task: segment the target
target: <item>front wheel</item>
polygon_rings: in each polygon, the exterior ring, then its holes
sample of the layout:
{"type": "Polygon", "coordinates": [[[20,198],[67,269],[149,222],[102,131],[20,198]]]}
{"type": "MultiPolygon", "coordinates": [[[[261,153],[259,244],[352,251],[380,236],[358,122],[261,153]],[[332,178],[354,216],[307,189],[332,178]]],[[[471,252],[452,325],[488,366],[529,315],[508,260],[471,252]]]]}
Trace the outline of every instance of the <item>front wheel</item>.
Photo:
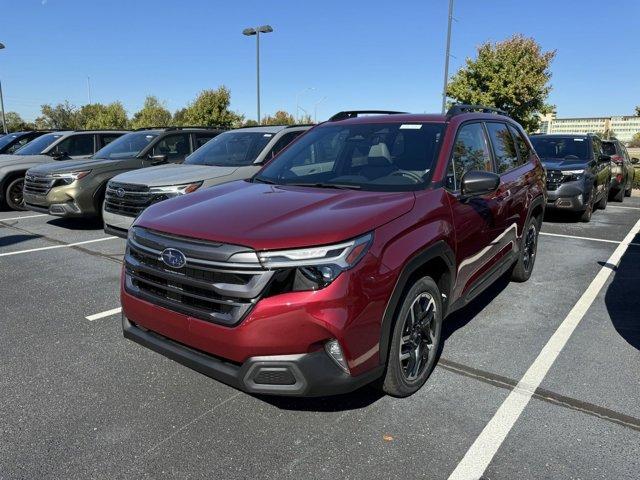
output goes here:
{"type": "Polygon", "coordinates": [[[406,397],[418,391],[427,380],[435,365],[441,340],[442,322],[442,306],[441,295],[435,282],[431,277],[425,276],[417,281],[404,297],[394,326],[386,371],[383,382],[382,388],[385,393],[397,397],[406,397]]]}
{"type": "Polygon", "coordinates": [[[537,251],[537,246],[539,233],[540,223],[536,217],[531,217],[528,222],[524,232],[521,247],[519,254],[518,259],[514,265],[511,275],[511,281],[524,282],[530,278],[535,262],[537,251]]]}
{"type": "Polygon", "coordinates": [[[623,202],[624,198],[624,186],[620,186],[619,191],[618,189],[612,199],[616,202],[623,202]]]}
{"type": "Polygon", "coordinates": [[[23,195],[24,177],[19,177],[13,179],[9,181],[6,187],[5,194],[5,201],[7,205],[10,209],[19,211],[26,210],[24,202],[23,195]]]}

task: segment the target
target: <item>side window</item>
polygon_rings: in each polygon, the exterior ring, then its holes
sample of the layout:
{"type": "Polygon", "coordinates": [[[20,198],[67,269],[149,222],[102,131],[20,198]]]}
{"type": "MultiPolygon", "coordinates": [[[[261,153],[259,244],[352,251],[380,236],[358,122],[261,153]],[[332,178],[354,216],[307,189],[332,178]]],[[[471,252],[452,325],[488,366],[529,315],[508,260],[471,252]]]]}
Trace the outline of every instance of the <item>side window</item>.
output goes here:
{"type": "Polygon", "coordinates": [[[488,122],[486,124],[490,139],[493,147],[494,157],[496,161],[497,173],[501,174],[510,170],[518,165],[518,158],[514,141],[506,125],[502,123],[488,122]]]}
{"type": "Polygon", "coordinates": [[[81,134],[79,135],[73,135],[63,140],[56,146],[55,150],[60,153],[64,153],[69,156],[83,156],[92,155],[94,152],[94,135],[90,134],[81,134]]]}
{"type": "Polygon", "coordinates": [[[464,124],[458,131],[454,144],[452,157],[448,169],[445,184],[446,188],[453,190],[459,190],[462,177],[468,171],[475,170],[492,171],[493,167],[485,134],[481,123],[464,124]]]}
{"type": "Polygon", "coordinates": [[[12,154],[27,143],[32,139],[27,136],[25,136],[16,142],[10,147],[6,150],[6,154],[12,154]]]}
{"type": "Polygon", "coordinates": [[[216,136],[216,134],[212,133],[211,134],[205,133],[198,133],[196,134],[195,135],[195,144],[194,149],[198,149],[210,140],[216,136]]]}
{"type": "Polygon", "coordinates": [[[509,125],[508,127],[513,136],[516,140],[519,156],[519,160],[518,165],[523,165],[529,162],[531,150],[527,141],[520,131],[509,125]]]}
{"type": "Polygon", "coordinates": [[[118,134],[104,134],[100,135],[102,147],[106,146],[114,140],[120,137],[122,135],[118,134]]]}
{"type": "Polygon", "coordinates": [[[271,152],[267,155],[267,159],[273,158],[296,138],[304,132],[302,131],[296,131],[294,132],[290,132],[283,135],[280,138],[276,143],[271,150],[271,152]]]}
{"type": "Polygon", "coordinates": [[[153,149],[153,155],[166,155],[170,161],[183,159],[187,155],[190,153],[189,140],[188,134],[177,134],[175,135],[169,135],[165,137],[156,144],[153,149]]]}

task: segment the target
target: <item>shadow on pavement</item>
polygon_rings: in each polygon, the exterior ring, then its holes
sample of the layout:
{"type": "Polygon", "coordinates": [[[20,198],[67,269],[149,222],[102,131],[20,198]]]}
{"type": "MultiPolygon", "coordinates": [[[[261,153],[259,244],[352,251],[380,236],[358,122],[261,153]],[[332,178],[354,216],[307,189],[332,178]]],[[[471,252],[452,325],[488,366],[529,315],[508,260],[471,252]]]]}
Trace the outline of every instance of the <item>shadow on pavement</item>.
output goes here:
{"type": "Polygon", "coordinates": [[[553,223],[580,223],[580,214],[576,212],[569,212],[558,210],[550,209],[545,212],[544,218],[544,222],[553,223]]]}
{"type": "Polygon", "coordinates": [[[103,222],[101,218],[56,218],[47,222],[50,226],[51,225],[70,230],[81,230],[85,231],[94,230],[103,230],[103,222]]]}
{"type": "Polygon", "coordinates": [[[370,406],[384,396],[384,393],[373,386],[365,386],[354,392],[335,396],[302,398],[298,397],[283,397],[260,395],[253,395],[253,396],[282,410],[301,411],[336,412],[361,409],[370,406]]]}
{"type": "MultiPolygon", "coordinates": [[[[617,332],[631,345],[640,351],[640,247],[631,245],[622,257],[619,265],[615,270],[612,282],[608,286],[605,296],[605,302],[609,316],[617,332]]],[[[632,243],[640,243],[640,233],[632,241],[632,243]]]]}
{"type": "Polygon", "coordinates": [[[11,235],[0,238],[0,247],[3,247],[12,245],[42,237],[39,235],[25,235],[21,234],[19,235],[11,235]]]}

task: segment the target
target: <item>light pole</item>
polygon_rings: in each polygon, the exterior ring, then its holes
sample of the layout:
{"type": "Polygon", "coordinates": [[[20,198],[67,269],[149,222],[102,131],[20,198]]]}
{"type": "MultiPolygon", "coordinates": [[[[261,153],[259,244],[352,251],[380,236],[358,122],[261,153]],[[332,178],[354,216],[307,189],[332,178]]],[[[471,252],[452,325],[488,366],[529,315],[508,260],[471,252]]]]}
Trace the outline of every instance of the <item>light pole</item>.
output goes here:
{"type": "Polygon", "coordinates": [[[273,32],[273,28],[268,25],[264,25],[259,27],[253,28],[248,28],[244,29],[242,33],[247,36],[256,36],[256,62],[257,68],[256,73],[257,77],[257,120],[259,125],[261,123],[260,104],[260,47],[259,45],[260,33],[269,33],[273,32]]]}
{"type": "Polygon", "coordinates": [[[446,103],[448,78],[448,74],[450,53],[451,31],[452,22],[453,16],[453,8],[454,0],[449,0],[448,21],[447,37],[446,46],[445,60],[444,75],[444,82],[442,96],[442,114],[444,114],[446,109],[446,103]]]}
{"type": "Polygon", "coordinates": [[[296,94],[296,117],[297,117],[296,121],[300,123],[300,117],[299,113],[301,108],[299,105],[299,97],[303,94],[309,91],[315,90],[315,87],[308,87],[301,91],[296,94]]]}
{"type": "MultiPolygon", "coordinates": [[[[3,98],[1,82],[0,80],[0,108],[2,112],[2,117],[3,131],[6,135],[8,133],[6,123],[5,112],[3,98]]],[[[0,43],[0,50],[4,49],[5,48],[4,44],[0,43]]]]}
{"type": "Polygon", "coordinates": [[[327,98],[326,96],[321,99],[314,104],[314,123],[318,124],[317,123],[317,109],[318,105],[327,100],[327,98]]]}

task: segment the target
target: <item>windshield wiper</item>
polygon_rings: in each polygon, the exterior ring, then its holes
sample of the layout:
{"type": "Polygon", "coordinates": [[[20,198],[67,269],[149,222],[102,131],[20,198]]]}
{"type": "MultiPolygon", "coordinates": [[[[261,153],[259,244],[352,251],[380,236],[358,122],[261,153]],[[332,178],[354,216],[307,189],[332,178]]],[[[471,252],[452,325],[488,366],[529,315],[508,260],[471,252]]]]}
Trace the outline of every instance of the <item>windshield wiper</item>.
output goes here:
{"type": "Polygon", "coordinates": [[[253,182],[256,183],[254,182],[269,184],[276,184],[276,182],[267,178],[263,177],[259,177],[257,176],[253,178],[253,182]]]}
{"type": "Polygon", "coordinates": [[[361,186],[354,184],[340,184],[332,183],[310,182],[302,182],[298,183],[288,183],[282,184],[288,186],[298,186],[320,188],[326,188],[347,189],[352,189],[356,190],[361,189],[361,186]]]}

